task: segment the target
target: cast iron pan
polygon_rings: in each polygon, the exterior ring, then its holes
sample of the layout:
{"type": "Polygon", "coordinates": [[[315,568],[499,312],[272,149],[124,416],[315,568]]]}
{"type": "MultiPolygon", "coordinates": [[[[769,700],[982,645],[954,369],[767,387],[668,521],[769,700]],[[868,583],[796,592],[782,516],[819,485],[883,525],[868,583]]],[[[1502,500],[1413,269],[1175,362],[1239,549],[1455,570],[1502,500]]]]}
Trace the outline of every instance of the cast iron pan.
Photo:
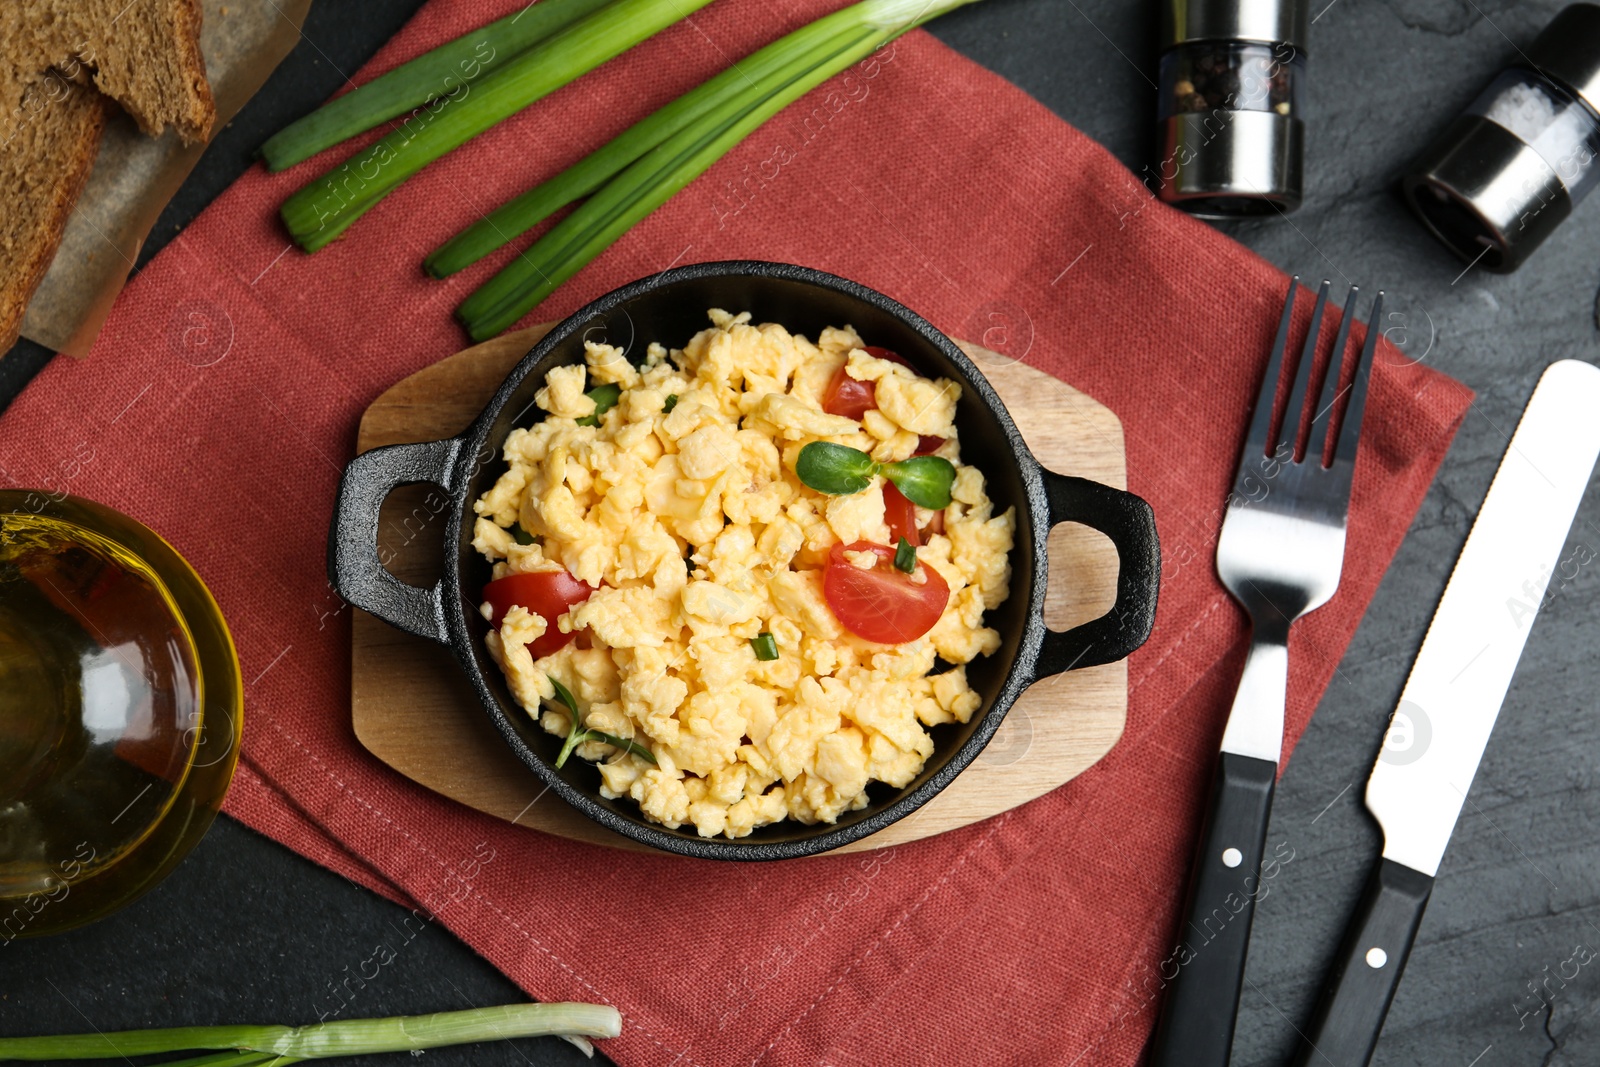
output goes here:
{"type": "Polygon", "coordinates": [[[864,837],[911,813],[939,792],[981,752],[1020,693],[1041,677],[1124,658],[1146,640],[1153,626],[1159,581],[1159,547],[1152,511],[1144,500],[1123,490],[1042,469],[992,388],[956,345],[919,316],[875,290],[804,267],[753,261],[694,264],[638,280],[595,301],[557,326],[515,367],[468,431],[448,440],[378,448],[356,457],[345,470],[330,534],[329,569],[334,586],[347,601],[408,632],[450,645],[486,712],[513,751],[566,802],[617,833],[669,852],[700,858],[762,860],[810,856],[864,837]],[[935,751],[918,777],[904,788],[870,785],[868,806],[828,824],[805,825],[787,819],[736,841],[702,838],[690,827],[675,831],[647,821],[632,800],[601,798],[598,771],[581,759],[553,768],[562,739],[547,733],[515,702],[483,642],[488,626],[476,609],[491,568],[472,548],[473,502],[505,470],[499,449],[510,430],[540,417],[532,398],[552,366],[582,361],[585,339],[617,345],[636,361],[652,341],[679,348],[708,324],[707,308],[751,312],[755,322],[773,321],[813,339],[826,326],[852,324],[867,343],[892,348],[927,376],[951,378],[964,387],[957,414],[963,461],[981,469],[997,512],[1013,505],[1018,511],[1010,597],[986,619],[1004,638],[998,652],[967,665],[969,682],[985,703],[969,723],[934,727],[935,751]],[[1065,632],[1049,632],[1043,622],[1049,529],[1068,520],[1102,531],[1116,546],[1120,567],[1115,605],[1104,616],[1065,632]],[[443,578],[427,590],[400,582],[382,566],[376,549],[380,505],[393,488],[418,482],[437,484],[452,497],[443,578]]]}

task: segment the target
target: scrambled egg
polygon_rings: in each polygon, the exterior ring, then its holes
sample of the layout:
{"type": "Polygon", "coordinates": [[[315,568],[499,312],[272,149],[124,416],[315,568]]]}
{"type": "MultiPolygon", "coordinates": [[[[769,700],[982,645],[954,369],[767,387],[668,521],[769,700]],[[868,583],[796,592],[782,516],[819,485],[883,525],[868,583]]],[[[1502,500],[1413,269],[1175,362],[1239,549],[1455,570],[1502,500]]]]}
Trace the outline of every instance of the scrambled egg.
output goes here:
{"type": "MultiPolygon", "coordinates": [[[[603,796],[633,798],[649,818],[674,829],[689,823],[703,836],[737,838],[786,817],[812,824],[867,806],[869,781],[905,786],[935,749],[928,727],[969,720],[982,703],[967,681],[964,665],[999,648],[1000,637],[982,618],[1007,597],[1015,513],[994,514],[980,471],[961,464],[955,413],[959,384],[927,378],[868,353],[851,327],[824,329],[816,344],[775,324],[751,325],[750,315],[711,310],[712,324],[679,351],[652,344],[638,367],[614,347],[589,343],[585,364],[553,368],[535,399],[548,416],[509,435],[503,451],[509,468],[476,503],[475,547],[494,563],[494,576],[564,568],[597,591],[555,620],[515,606],[487,639],[516,699],[552,733],[567,734],[568,714],[554,699],[553,677],[575,694],[585,727],[631,740],[651,751],[656,763],[597,740],[579,745],[577,755],[598,761],[603,796]],[[832,545],[863,540],[889,544],[881,477],[864,493],[829,497],[800,484],[793,467],[802,446],[819,439],[861,449],[884,463],[911,457],[923,435],[946,438],[937,453],[957,466],[952,502],[917,558],[944,578],[952,594],[940,620],[924,637],[899,645],[876,645],[846,631],[823,596],[823,573],[832,545]],[[874,383],[876,408],[859,421],[823,411],[823,394],[841,365],[858,381],[874,383]],[[525,646],[552,628],[590,636],[536,661],[525,646]],[[592,426],[577,424],[597,407],[584,391],[609,382],[622,387],[619,401],[592,426]],[[750,640],[765,632],[774,636],[779,658],[758,660],[750,640]],[[534,543],[519,544],[510,531],[518,522],[534,543]]],[[[919,527],[935,517],[919,507],[919,527]]]]}

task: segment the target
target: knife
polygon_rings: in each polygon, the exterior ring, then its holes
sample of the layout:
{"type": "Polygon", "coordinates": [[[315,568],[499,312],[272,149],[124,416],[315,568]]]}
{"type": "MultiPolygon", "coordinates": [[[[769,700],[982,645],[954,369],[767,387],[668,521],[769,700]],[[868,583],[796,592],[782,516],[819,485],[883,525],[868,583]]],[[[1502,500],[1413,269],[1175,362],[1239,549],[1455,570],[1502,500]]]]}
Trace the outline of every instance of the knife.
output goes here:
{"type": "Polygon", "coordinates": [[[1600,367],[1567,359],[1547,367],[1526,408],[1444,591],[1391,721],[1366,789],[1366,806],[1384,831],[1385,845],[1329,976],[1315,1019],[1302,1037],[1296,1067],[1363,1067],[1369,1062],[1424,912],[1434,880],[1549,581],[1600,452],[1600,367]]]}

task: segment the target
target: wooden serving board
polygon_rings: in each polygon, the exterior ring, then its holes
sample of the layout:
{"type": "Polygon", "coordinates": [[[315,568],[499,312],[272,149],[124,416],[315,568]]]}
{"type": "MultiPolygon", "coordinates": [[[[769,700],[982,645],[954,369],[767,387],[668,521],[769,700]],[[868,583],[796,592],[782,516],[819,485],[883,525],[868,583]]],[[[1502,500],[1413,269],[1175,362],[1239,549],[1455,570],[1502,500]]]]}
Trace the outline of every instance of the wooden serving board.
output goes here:
{"type": "MultiPolygon", "coordinates": [[[[597,824],[552,796],[505,744],[481,709],[448,648],[402,632],[353,608],[352,711],[354,734],[369,751],[404,775],[444,795],[508,821],[552,834],[627,849],[646,848],[597,824]]],[[[1037,683],[1023,694],[984,753],[948,787],[914,814],[840,851],[880,848],[917,839],[986,819],[1052,790],[1097,762],[1119,738],[1125,722],[1127,666],[1119,662],[1061,674],[1037,683]]],[[[992,351],[960,343],[997,390],[1036,456],[1050,469],[1125,488],[1125,461],[1121,421],[1103,405],[1056,379],[992,351]]],[[[543,326],[502,336],[456,354],[397,383],[368,407],[359,429],[358,450],[455,436],[469,425],[507,374],[549,327],[543,326]]],[[[1058,525],[1050,539],[1050,579],[1044,619],[1055,630],[1097,617],[1113,605],[1118,562],[1108,538],[1076,523],[1058,525]]],[[[410,485],[394,492],[384,506],[379,541],[392,555],[390,569],[403,579],[427,586],[441,573],[446,506],[442,489],[410,485]]]]}

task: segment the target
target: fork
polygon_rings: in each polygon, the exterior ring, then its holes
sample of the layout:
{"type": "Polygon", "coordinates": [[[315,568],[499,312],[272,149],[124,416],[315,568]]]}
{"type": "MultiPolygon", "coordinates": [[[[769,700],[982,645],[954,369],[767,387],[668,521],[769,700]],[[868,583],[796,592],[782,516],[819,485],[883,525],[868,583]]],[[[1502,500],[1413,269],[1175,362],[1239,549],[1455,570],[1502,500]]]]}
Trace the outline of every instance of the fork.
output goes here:
{"type": "Polygon", "coordinates": [[[1146,1061],[1147,1067],[1225,1067],[1229,1062],[1255,901],[1262,893],[1261,871],[1268,820],[1282,746],[1288,670],[1288,634],[1293,621],[1328,602],[1339,584],[1344,554],[1351,482],[1383,300],[1381,290],[1373,302],[1366,339],[1347,390],[1339,389],[1358,290],[1351,286],[1331,354],[1316,387],[1311,382],[1330,282],[1322,281],[1278,435],[1273,433],[1275,409],[1299,278],[1292,279],[1227,506],[1217,548],[1216,567],[1223,584],[1250,616],[1252,641],[1222,739],[1206,819],[1191,873],[1185,920],[1172,953],[1160,968],[1167,991],[1146,1061]],[[1343,422],[1325,443],[1338,401],[1348,391],[1343,422]],[[1320,395],[1305,435],[1305,399],[1314,387],[1320,395]],[[1308,437],[1303,454],[1296,448],[1300,436],[1308,437]]]}

